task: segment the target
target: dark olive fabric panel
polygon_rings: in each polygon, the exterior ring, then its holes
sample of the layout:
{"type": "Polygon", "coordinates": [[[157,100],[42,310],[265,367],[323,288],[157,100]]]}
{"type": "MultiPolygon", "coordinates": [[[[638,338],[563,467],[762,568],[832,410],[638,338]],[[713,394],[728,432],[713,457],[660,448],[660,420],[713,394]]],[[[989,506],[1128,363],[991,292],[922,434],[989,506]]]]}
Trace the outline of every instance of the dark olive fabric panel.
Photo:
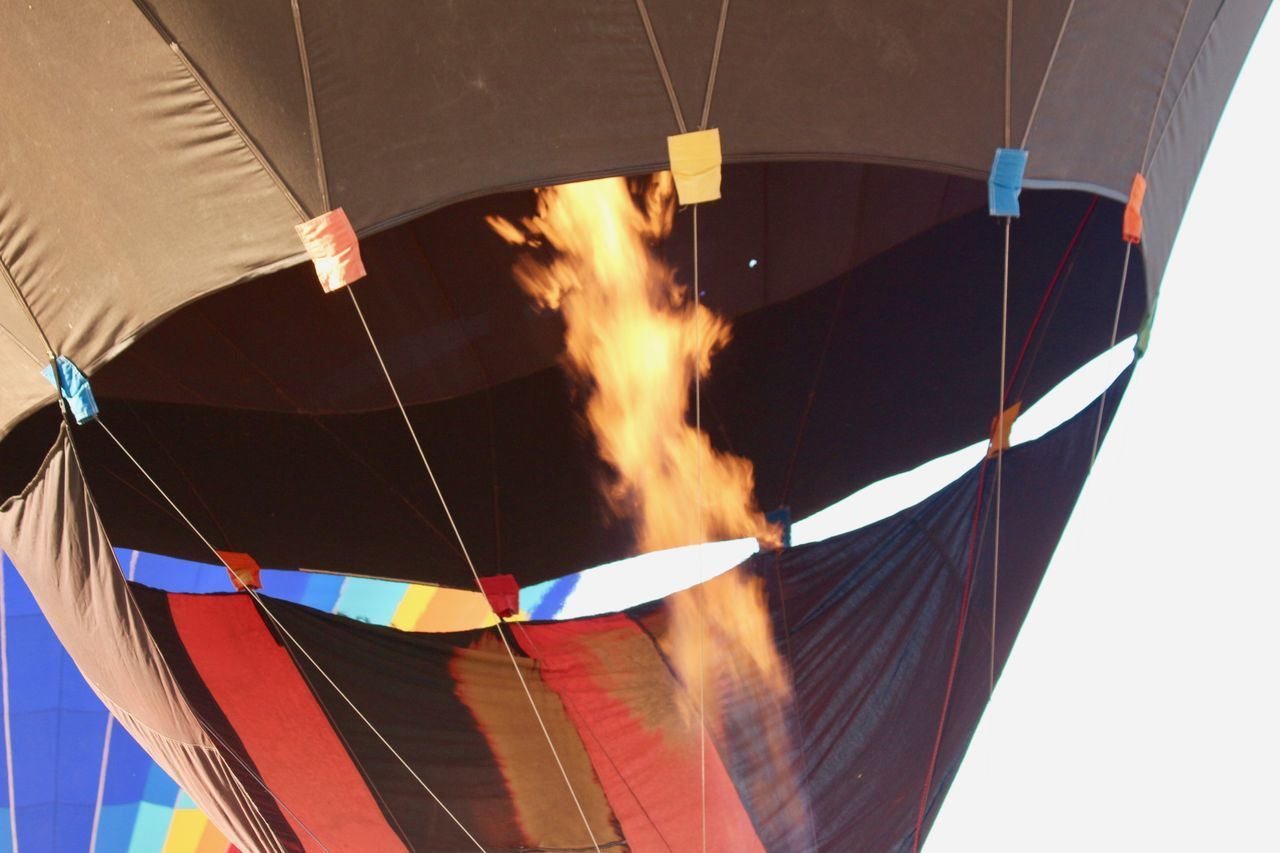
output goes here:
{"type": "Polygon", "coordinates": [[[209,86],[222,100],[311,216],[324,212],[321,189],[312,148],[307,95],[291,2],[252,0],[220,0],[216,2],[196,2],[173,0],[138,0],[149,9],[165,33],[180,45],[209,86]]]}
{"type": "MultiPolygon", "coordinates": [[[[953,220],[804,295],[742,317],[703,390],[704,423],[716,444],[754,461],[758,503],[767,509],[786,503],[801,518],[874,481],[981,439],[989,432],[999,380],[1001,229],[980,211],[953,220]]],[[[308,568],[434,582],[468,588],[474,585],[398,411],[345,416],[312,416],[103,399],[103,418],[219,548],[252,553],[264,566],[308,568]]],[[[493,389],[409,410],[467,545],[483,574],[511,572],[527,585],[634,552],[629,526],[610,519],[599,492],[605,471],[580,423],[580,402],[556,366],[493,389]]],[[[1028,405],[1108,343],[1120,278],[1119,205],[1071,193],[1034,193],[1027,198],[1012,241],[1008,360],[1015,398],[1028,405]]],[[[150,487],[99,430],[84,431],[84,459],[118,545],[206,560],[206,548],[156,500],[150,487]]],[[[1141,288],[1129,287],[1121,316],[1120,335],[1132,333],[1146,306],[1141,288]]],[[[34,422],[2,445],[6,456],[48,439],[34,422]]],[[[709,283],[707,301],[713,305],[718,291],[709,283]]],[[[1131,282],[1141,275],[1136,257],[1131,282]]]]}
{"type": "MultiPolygon", "coordinates": [[[[0,254],[57,348],[90,374],[157,320],[185,303],[301,259],[292,224],[316,211],[321,151],[333,199],[367,235],[457,200],[587,176],[648,171],[666,165],[665,137],[676,123],[635,4],[558,0],[542,3],[300,0],[320,143],[313,142],[291,6],[203,1],[142,7],[131,0],[108,0],[88,8],[67,2],[6,6],[0,26],[11,37],[0,63],[0,176],[0,254]]],[[[1091,0],[1015,4],[1011,44],[1006,45],[1007,4],[829,0],[802,4],[741,0],[729,6],[710,121],[723,131],[727,162],[826,160],[891,163],[982,179],[1004,134],[1005,48],[1010,48],[1010,141],[1016,145],[1030,122],[1028,185],[1090,188],[1120,200],[1151,148],[1150,239],[1143,249],[1154,293],[1207,141],[1267,3],[1263,0],[1126,3],[1091,0]]],[[[654,0],[648,7],[687,124],[701,118],[721,4],[654,0]]],[[[19,307],[0,297],[0,365],[7,394],[0,410],[1,432],[49,395],[29,373],[43,354],[19,307]]]]}
{"type": "Polygon", "coordinates": [[[75,450],[66,433],[61,431],[37,475],[20,494],[0,505],[0,546],[12,559],[47,620],[90,685],[125,728],[185,790],[227,837],[246,850],[280,851],[274,832],[255,804],[244,793],[228,763],[203,728],[134,602],[79,468],[75,450]]]}
{"type": "Polygon", "coordinates": [[[1171,80],[1149,153],[1149,187],[1144,208],[1144,254],[1147,258],[1148,292],[1153,300],[1175,240],[1184,210],[1199,173],[1199,169],[1217,126],[1217,121],[1234,85],[1236,74],[1243,62],[1267,9],[1267,3],[1244,3],[1228,0],[1219,5],[1195,54],[1185,61],[1191,62],[1185,73],[1179,75],[1177,88],[1171,80]]]}
{"type": "MultiPolygon", "coordinates": [[[[0,256],[57,351],[88,374],[164,314],[211,291],[280,266],[301,253],[293,227],[299,218],[287,199],[153,26],[129,0],[109,0],[99,3],[60,2],[0,5],[0,29],[6,41],[0,68],[0,256]]],[[[0,434],[43,396],[30,372],[39,368],[12,346],[0,367],[0,434]]],[[[0,314],[5,324],[30,343],[30,331],[20,310],[10,307],[0,314]]],[[[0,284],[0,303],[15,301],[8,287],[0,284]]],[[[35,355],[44,360],[44,348],[36,344],[35,355]]]]}
{"type": "MultiPolygon", "coordinates": [[[[511,275],[521,251],[507,245],[484,221],[494,213],[513,221],[534,214],[535,197],[527,191],[461,203],[364,239],[360,248],[370,276],[353,287],[404,400],[417,404],[457,396],[518,378],[554,363],[562,348],[562,325],[555,313],[539,310],[511,275]]],[[[338,413],[392,408],[393,401],[348,293],[323,293],[310,266],[301,265],[213,295],[179,311],[93,377],[97,395],[256,409],[338,413]]],[[[700,210],[700,273],[708,302],[723,314],[738,316],[818,287],[867,259],[955,217],[985,206],[985,188],[978,182],[900,168],[833,163],[783,163],[728,167],[722,201],[700,210]]],[[[692,216],[684,210],[661,250],[683,285],[692,282],[692,216]]]]}

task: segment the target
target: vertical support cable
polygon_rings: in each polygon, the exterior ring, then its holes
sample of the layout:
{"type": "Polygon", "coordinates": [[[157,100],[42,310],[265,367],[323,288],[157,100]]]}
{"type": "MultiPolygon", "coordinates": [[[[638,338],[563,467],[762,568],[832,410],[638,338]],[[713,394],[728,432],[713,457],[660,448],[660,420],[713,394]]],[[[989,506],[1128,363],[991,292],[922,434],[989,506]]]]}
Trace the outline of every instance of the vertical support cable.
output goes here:
{"type": "MultiPolygon", "coordinates": [[[[698,677],[699,737],[701,833],[702,851],[706,853],[708,845],[707,822],[706,773],[705,677],[704,645],[705,641],[705,615],[701,600],[695,600],[698,617],[698,677]]],[[[700,366],[699,362],[702,343],[700,315],[701,309],[698,210],[700,205],[694,204],[692,212],[693,240],[693,279],[695,332],[697,336],[694,355],[695,411],[695,430],[699,436],[702,432],[700,366]]],[[[699,589],[704,592],[702,585],[706,582],[704,561],[702,557],[702,546],[706,537],[705,532],[702,481],[702,455],[700,449],[695,458],[695,518],[699,556],[697,561],[699,589]]]]}
{"type": "MultiPolygon", "coordinates": [[[[95,853],[105,792],[105,784],[109,760],[111,739],[114,726],[114,716],[108,711],[104,737],[98,784],[94,808],[89,849],[89,853],[95,853]]],[[[135,549],[131,552],[127,575],[127,581],[133,581],[135,577],[137,564],[139,557],[139,551],[135,549]]]]}
{"type": "MultiPolygon", "coordinates": [[[[480,851],[486,850],[412,767],[316,661],[270,610],[261,596],[251,586],[245,589],[261,610],[281,632],[282,636],[290,642],[310,663],[361,720],[403,766],[432,799],[480,851]]],[[[113,442],[168,504],[187,526],[229,572],[234,574],[221,554],[134,456],[106,425],[101,417],[95,421],[113,442]]]]}
{"type": "MultiPolygon", "coordinates": [[[[1145,174],[1149,164],[1149,159],[1153,153],[1150,148],[1170,74],[1172,65],[1175,60],[1193,0],[1187,0],[1183,10],[1178,29],[1168,58],[1160,87],[1154,103],[1148,131],[1140,163],[1139,174],[1145,174]]],[[[1126,245],[1108,349],[1114,348],[1117,338],[1133,244],[1126,241],[1126,245]]],[[[1101,425],[1104,419],[1107,392],[1105,389],[1099,400],[1089,467],[1090,471],[1096,459],[1100,444],[1101,425]]]]}
{"type": "Polygon", "coordinates": [[[3,732],[6,755],[6,767],[11,841],[13,853],[19,853],[19,845],[16,821],[17,803],[16,805],[13,753],[13,745],[11,733],[7,629],[7,613],[5,595],[5,573],[0,563],[0,694],[0,700],[3,704],[3,732]]]}
{"type": "Polygon", "coordinates": [[[331,210],[331,201],[323,152],[312,78],[309,62],[309,55],[307,50],[299,0],[291,0],[291,4],[297,45],[307,103],[309,128],[317,180],[321,193],[322,205],[325,211],[331,210]]]}
{"type": "MultiPolygon", "coordinates": [[[[1000,358],[997,425],[995,446],[996,460],[996,476],[993,551],[991,617],[989,651],[989,698],[994,692],[996,641],[998,622],[998,591],[1001,533],[1003,460],[1007,399],[1006,378],[1009,281],[1009,268],[1011,245],[1011,216],[1005,218],[1004,237],[1001,316],[1000,358]]],[[[1006,0],[1006,20],[1004,122],[1004,144],[1006,148],[1011,144],[1011,74],[1013,27],[1013,0],[1006,0]]]]}
{"type": "MultiPolygon", "coordinates": [[[[478,589],[483,594],[484,588],[477,570],[417,433],[361,308],[353,287],[347,287],[346,290],[373,350],[377,361],[416,449],[423,466],[478,589]]],[[[570,778],[516,658],[501,619],[495,627],[515,671],[518,679],[546,741],[594,848],[599,853],[599,844],[570,778]]]]}

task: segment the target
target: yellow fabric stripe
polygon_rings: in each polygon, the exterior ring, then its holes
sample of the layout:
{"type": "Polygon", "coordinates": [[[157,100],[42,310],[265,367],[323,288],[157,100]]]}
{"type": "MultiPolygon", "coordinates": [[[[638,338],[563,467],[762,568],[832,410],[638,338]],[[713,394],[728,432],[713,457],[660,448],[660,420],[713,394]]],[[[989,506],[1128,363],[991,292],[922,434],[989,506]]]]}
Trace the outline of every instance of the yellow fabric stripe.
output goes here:
{"type": "Polygon", "coordinates": [[[427,585],[410,585],[398,606],[391,621],[391,626],[403,630],[413,630],[426,611],[439,588],[427,585]]]}
{"type": "Polygon", "coordinates": [[[197,853],[205,828],[209,823],[204,814],[197,809],[174,809],[170,825],[163,849],[163,853],[197,853]]]}

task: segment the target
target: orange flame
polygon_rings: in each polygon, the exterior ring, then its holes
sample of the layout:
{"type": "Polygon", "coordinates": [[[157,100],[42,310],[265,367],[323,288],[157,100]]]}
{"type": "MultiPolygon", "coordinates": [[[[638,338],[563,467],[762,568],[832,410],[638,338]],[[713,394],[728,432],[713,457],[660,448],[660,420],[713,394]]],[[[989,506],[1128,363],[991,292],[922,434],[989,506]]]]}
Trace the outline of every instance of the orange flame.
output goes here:
{"type": "MultiPolygon", "coordinates": [[[[510,244],[551,247],[551,259],[525,254],[514,267],[516,280],[541,306],[561,312],[566,326],[565,367],[587,392],[586,415],[601,456],[613,473],[604,489],[614,514],[633,523],[641,552],[712,540],[752,536],[772,547],[779,537],[754,504],[753,466],[748,460],[714,450],[707,436],[689,423],[689,391],[695,375],[707,376],[713,355],[730,341],[730,323],[701,305],[691,305],[687,292],[652,247],[669,234],[674,221],[673,180],[663,171],[635,196],[624,179],[614,178],[549,187],[539,192],[537,214],[516,224],[495,216],[487,221],[510,244]]],[[[696,701],[702,693],[706,723],[721,736],[730,714],[750,705],[751,724],[766,741],[772,773],[755,774],[769,789],[766,796],[801,819],[804,813],[786,720],[791,682],[777,651],[760,581],[733,572],[674,596],[663,647],[696,701]],[[735,698],[732,713],[723,701],[731,692],[735,698]]]]}

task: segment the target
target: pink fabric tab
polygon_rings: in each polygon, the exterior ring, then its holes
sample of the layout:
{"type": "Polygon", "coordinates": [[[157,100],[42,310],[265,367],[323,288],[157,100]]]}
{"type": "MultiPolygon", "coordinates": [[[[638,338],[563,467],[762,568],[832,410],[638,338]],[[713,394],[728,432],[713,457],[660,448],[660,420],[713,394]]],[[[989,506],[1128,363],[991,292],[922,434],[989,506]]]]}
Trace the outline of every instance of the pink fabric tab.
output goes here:
{"type": "Polygon", "coordinates": [[[360,254],[357,237],[343,209],[337,208],[297,226],[296,231],[314,264],[319,281],[326,292],[332,292],[364,277],[366,273],[360,254]]]}

